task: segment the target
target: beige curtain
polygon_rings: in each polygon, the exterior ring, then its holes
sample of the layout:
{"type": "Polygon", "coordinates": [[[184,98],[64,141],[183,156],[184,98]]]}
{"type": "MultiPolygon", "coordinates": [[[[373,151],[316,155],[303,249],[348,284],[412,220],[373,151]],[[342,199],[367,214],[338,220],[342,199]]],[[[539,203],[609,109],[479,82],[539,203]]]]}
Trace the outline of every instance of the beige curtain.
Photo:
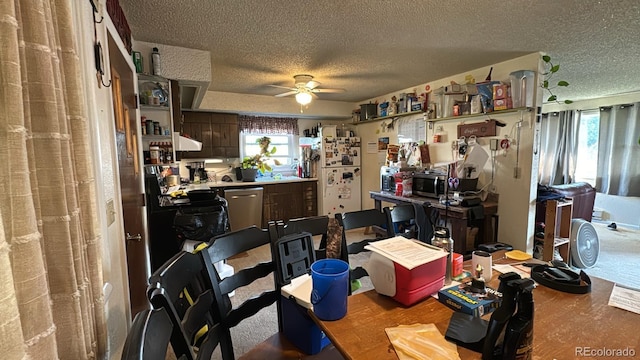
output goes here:
{"type": "Polygon", "coordinates": [[[101,249],[96,212],[94,175],[89,138],[89,126],[84,102],[78,55],[74,47],[71,0],[1,0],[0,5],[0,154],[5,166],[0,173],[0,189],[4,199],[0,203],[0,350],[2,359],[89,359],[102,357],[106,352],[106,325],[102,287],[101,249]]]}

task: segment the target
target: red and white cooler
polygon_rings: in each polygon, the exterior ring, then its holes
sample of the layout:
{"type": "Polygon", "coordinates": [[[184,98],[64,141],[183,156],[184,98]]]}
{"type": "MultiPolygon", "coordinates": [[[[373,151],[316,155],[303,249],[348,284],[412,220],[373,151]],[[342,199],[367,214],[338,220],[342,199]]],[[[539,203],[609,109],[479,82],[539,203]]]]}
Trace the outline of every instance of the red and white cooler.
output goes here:
{"type": "Polygon", "coordinates": [[[402,237],[395,237],[390,239],[382,240],[369,244],[365,248],[372,251],[369,261],[362,266],[367,270],[377,293],[391,297],[402,304],[409,306],[438,292],[444,285],[446,266],[447,253],[439,248],[402,237]]]}

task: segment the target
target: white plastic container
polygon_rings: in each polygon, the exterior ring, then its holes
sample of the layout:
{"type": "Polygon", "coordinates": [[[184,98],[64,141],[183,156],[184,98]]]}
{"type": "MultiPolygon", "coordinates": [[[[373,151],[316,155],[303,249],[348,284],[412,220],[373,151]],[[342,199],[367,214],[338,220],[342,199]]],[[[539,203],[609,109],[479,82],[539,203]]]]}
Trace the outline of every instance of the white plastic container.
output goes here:
{"type": "Polygon", "coordinates": [[[535,79],[535,72],[530,70],[521,70],[510,73],[511,93],[513,108],[526,107],[534,107],[534,97],[536,84],[535,79]]]}

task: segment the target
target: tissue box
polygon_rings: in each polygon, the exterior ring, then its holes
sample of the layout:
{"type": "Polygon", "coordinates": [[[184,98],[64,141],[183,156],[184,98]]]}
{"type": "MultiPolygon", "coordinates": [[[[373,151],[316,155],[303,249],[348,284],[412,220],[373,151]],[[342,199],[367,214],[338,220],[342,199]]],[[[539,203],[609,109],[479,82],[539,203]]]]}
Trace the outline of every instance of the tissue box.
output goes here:
{"type": "MultiPolygon", "coordinates": [[[[368,262],[365,267],[376,290],[379,294],[389,296],[404,305],[409,306],[437,292],[444,284],[447,257],[445,252],[437,248],[426,248],[424,244],[417,247],[424,247],[423,251],[432,253],[426,257],[430,261],[409,268],[394,260],[394,256],[373,251],[368,262]]],[[[368,247],[378,243],[396,239],[396,238],[379,241],[368,245],[368,247]]],[[[414,242],[405,238],[401,238],[408,242],[414,242]]]]}
{"type": "Polygon", "coordinates": [[[497,294],[494,289],[487,287],[487,294],[482,295],[463,290],[466,284],[462,284],[440,289],[438,292],[438,300],[454,310],[475,316],[481,316],[492,312],[501,304],[501,298],[496,295],[497,294]]]}

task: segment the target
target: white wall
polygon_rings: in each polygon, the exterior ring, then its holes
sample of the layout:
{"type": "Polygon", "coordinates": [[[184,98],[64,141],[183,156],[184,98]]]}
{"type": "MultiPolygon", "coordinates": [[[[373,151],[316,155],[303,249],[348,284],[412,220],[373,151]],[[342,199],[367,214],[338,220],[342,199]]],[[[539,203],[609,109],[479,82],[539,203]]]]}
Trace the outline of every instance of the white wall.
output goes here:
{"type": "MultiPolygon", "coordinates": [[[[122,213],[117,166],[117,156],[115,151],[114,125],[111,95],[111,89],[97,84],[93,49],[94,37],[92,10],[89,2],[74,2],[74,24],[77,28],[78,55],[82,64],[87,108],[92,127],[91,134],[93,149],[95,156],[97,208],[100,224],[100,235],[102,239],[102,267],[106,291],[105,303],[108,331],[108,352],[104,358],[119,359],[131,319],[125,249],[124,247],[122,213]],[[111,224],[107,224],[107,201],[113,201],[115,206],[116,220],[111,224]]],[[[106,24],[112,25],[105,8],[101,12],[105,18],[103,22],[97,25],[97,37],[102,44],[106,63],[103,65],[107,72],[105,82],[109,80],[108,47],[106,24]]]]}
{"type": "MultiPolygon", "coordinates": [[[[537,182],[537,172],[538,156],[534,149],[534,145],[538,139],[539,124],[535,122],[535,112],[525,112],[498,115],[482,116],[459,121],[457,119],[435,122],[433,130],[428,130],[427,136],[432,162],[452,162],[451,142],[457,138],[457,125],[463,122],[470,123],[477,123],[493,117],[507,125],[498,129],[495,138],[501,139],[508,135],[516,140],[516,124],[521,118],[523,122],[520,135],[518,163],[521,173],[519,178],[514,178],[514,169],[516,165],[516,153],[515,146],[504,154],[500,151],[496,157],[496,165],[494,183],[496,191],[499,195],[499,222],[498,241],[510,244],[523,251],[532,252],[533,244],[533,231],[537,182]],[[441,143],[433,143],[433,134],[439,127],[443,127],[438,133],[444,135],[441,143]]],[[[363,208],[373,208],[373,202],[370,198],[368,190],[379,190],[379,167],[385,158],[378,154],[369,154],[363,150],[363,197],[363,208]]],[[[518,70],[531,70],[538,71],[540,66],[540,53],[535,53],[494,65],[491,79],[508,82],[509,73],[518,70]]],[[[447,85],[452,81],[462,84],[465,80],[465,76],[470,74],[476,79],[484,79],[489,71],[489,66],[416,86],[373,98],[368,101],[381,103],[404,92],[413,92],[415,88],[419,94],[428,84],[432,90],[447,85]]],[[[389,136],[391,144],[398,139],[396,132],[388,133],[381,132],[379,120],[357,125],[357,131],[363,139],[363,147],[369,141],[373,141],[382,136],[389,136]]],[[[489,183],[491,172],[491,160],[484,166],[484,173],[479,180],[480,186],[489,183]]],[[[488,138],[478,138],[478,143],[489,153],[488,138]]]]}
{"type": "Polygon", "coordinates": [[[352,111],[359,107],[355,104],[335,101],[319,100],[313,100],[310,104],[303,108],[295,101],[294,97],[278,98],[271,96],[219,92],[215,91],[207,91],[199,109],[200,110],[241,113],[246,114],[256,114],[276,116],[294,116],[301,118],[350,119],[352,111]]]}
{"type": "MultiPolygon", "coordinates": [[[[636,227],[640,227],[640,197],[626,197],[597,193],[594,207],[603,210],[603,221],[611,222],[636,227]]],[[[609,106],[628,103],[640,102],[640,91],[609,96],[596,99],[577,101],[569,105],[552,103],[543,105],[543,112],[548,112],[566,110],[582,110],[597,109],[602,106],[609,106]]]]}

